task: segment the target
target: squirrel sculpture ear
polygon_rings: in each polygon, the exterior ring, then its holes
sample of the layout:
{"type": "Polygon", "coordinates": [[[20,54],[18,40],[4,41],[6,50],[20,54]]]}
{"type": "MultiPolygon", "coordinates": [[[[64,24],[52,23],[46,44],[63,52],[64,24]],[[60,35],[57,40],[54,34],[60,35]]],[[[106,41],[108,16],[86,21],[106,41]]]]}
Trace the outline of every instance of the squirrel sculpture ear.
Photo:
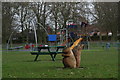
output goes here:
{"type": "Polygon", "coordinates": [[[70,48],[72,50],[75,46],[79,45],[77,44],[83,40],[83,38],[78,38],[80,39],[76,40],[70,48]]]}

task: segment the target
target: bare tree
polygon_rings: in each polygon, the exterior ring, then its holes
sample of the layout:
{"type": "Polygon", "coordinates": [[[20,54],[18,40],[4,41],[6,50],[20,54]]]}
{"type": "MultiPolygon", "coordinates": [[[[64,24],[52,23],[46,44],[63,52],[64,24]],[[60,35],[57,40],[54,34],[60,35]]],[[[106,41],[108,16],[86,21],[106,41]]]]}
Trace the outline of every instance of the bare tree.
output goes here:
{"type": "Polygon", "coordinates": [[[118,19],[118,3],[114,3],[108,2],[110,3],[95,3],[96,15],[97,13],[98,18],[96,18],[97,20],[97,25],[101,27],[101,29],[102,29],[107,32],[110,32],[110,30],[113,34],[112,40],[116,40],[117,38],[117,33],[118,21],[117,17],[118,19]]]}

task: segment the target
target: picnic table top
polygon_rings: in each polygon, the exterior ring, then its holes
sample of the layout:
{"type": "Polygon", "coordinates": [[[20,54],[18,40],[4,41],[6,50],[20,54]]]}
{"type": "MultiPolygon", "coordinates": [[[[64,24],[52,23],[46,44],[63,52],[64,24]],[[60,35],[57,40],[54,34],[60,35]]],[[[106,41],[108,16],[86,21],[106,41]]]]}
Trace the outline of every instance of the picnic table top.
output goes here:
{"type": "Polygon", "coordinates": [[[36,47],[40,49],[45,48],[64,48],[66,46],[38,46],[40,47],[36,47]]]}

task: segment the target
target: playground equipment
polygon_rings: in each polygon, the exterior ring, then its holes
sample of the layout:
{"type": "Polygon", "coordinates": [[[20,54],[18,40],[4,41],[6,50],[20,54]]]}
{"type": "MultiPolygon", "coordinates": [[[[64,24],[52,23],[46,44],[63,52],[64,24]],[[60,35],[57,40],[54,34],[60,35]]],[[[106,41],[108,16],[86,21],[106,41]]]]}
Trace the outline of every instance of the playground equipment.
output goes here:
{"type": "Polygon", "coordinates": [[[60,29],[60,44],[63,43],[63,42],[68,40],[68,31],[65,27],[64,29],[60,29]]]}
{"type": "MultiPolygon", "coordinates": [[[[9,47],[10,45],[9,46],[10,42],[10,41],[12,37],[12,35],[13,35],[15,31],[14,31],[10,34],[7,44],[7,50],[10,50],[19,49],[23,48],[23,46],[13,47],[9,47]]],[[[19,26],[18,26],[14,29],[16,30],[19,26]]]]}
{"type": "MultiPolygon", "coordinates": [[[[45,31],[48,36],[48,32],[47,31],[40,23],[36,22],[34,22],[36,21],[31,19],[30,21],[32,24],[34,31],[35,38],[36,48],[38,45],[37,36],[35,24],[39,24],[45,31]]],[[[10,40],[11,40],[13,33],[14,35],[15,30],[16,30],[20,27],[18,25],[12,33],[11,33],[8,39],[7,46],[7,50],[9,50],[21,48],[21,46],[19,47],[14,47],[10,48],[9,45],[10,47],[9,43],[10,45],[10,40]]]]}
{"type": "Polygon", "coordinates": [[[59,44],[63,43],[64,41],[68,41],[67,46],[70,46],[72,42],[73,43],[77,38],[76,37],[78,37],[74,35],[74,33],[76,29],[75,28],[77,28],[77,25],[76,24],[69,24],[69,25],[68,24],[66,28],[60,29],[60,33],[58,34],[59,35],[59,41],[60,43],[59,44]],[[74,32],[73,31],[74,30],[74,32]],[[74,29],[75,29],[75,30],[74,29]],[[75,39],[76,38],[76,39],[75,39]]]}
{"type": "MultiPolygon", "coordinates": [[[[81,24],[81,27],[71,22],[70,24],[68,21],[68,25],[67,23],[66,28],[60,29],[60,34],[59,35],[55,34],[49,34],[46,28],[44,28],[44,26],[40,23],[39,23],[36,21],[32,19],[30,21],[32,25],[33,26],[35,39],[36,47],[38,46],[38,41],[37,36],[36,29],[35,25],[37,24],[41,26],[44,30],[47,35],[46,37],[48,37],[48,41],[51,42],[56,42],[60,43],[56,45],[61,45],[63,42],[65,44],[66,42],[68,47],[69,46],[76,40],[82,36],[77,35],[81,32],[80,31],[81,28],[82,26],[83,28],[85,25],[85,28],[87,24],[84,25],[84,23],[81,24]],[[59,40],[58,38],[59,36],[59,40]],[[68,44],[67,42],[68,40],[68,44]]],[[[11,39],[12,34],[13,36],[14,31],[13,31],[10,36],[8,40],[7,46],[7,50],[9,48],[9,44],[11,39]]],[[[19,26],[16,27],[16,28],[17,29],[19,26]]]]}
{"type": "Polygon", "coordinates": [[[57,39],[57,35],[48,35],[48,41],[56,41],[57,39]]]}
{"type": "Polygon", "coordinates": [[[68,41],[67,46],[71,46],[73,43],[75,41],[79,38],[83,38],[83,42],[82,40],[81,44],[84,44],[84,49],[89,49],[89,39],[88,41],[89,37],[89,36],[86,31],[86,28],[88,24],[84,22],[81,22],[81,25],[78,25],[74,23],[71,21],[67,23],[66,28],[60,29],[60,34],[59,32],[60,41],[59,39],[60,44],[67,40],[68,41]]]}
{"type": "Polygon", "coordinates": [[[19,47],[13,47],[7,49],[9,50],[20,49],[24,47],[22,46],[17,46],[19,47]]]}

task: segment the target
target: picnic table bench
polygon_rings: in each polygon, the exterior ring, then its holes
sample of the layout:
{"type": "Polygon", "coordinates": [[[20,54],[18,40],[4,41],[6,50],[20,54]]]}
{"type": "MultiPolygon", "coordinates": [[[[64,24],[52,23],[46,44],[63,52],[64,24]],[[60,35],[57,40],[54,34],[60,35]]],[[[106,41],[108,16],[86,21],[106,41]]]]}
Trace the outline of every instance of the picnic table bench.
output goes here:
{"type": "Polygon", "coordinates": [[[61,49],[62,49],[66,46],[49,46],[45,47],[37,47],[37,51],[35,53],[34,51],[30,53],[33,55],[37,55],[36,56],[34,60],[35,61],[37,61],[38,56],[41,55],[50,55],[52,59],[52,61],[55,61],[55,58],[57,54],[60,54],[64,52],[58,50],[61,49]],[[45,49],[43,50],[47,49],[49,51],[45,52],[41,52],[42,49],[45,49]],[[50,48],[56,48],[56,50],[55,51],[51,51],[50,48]]]}

